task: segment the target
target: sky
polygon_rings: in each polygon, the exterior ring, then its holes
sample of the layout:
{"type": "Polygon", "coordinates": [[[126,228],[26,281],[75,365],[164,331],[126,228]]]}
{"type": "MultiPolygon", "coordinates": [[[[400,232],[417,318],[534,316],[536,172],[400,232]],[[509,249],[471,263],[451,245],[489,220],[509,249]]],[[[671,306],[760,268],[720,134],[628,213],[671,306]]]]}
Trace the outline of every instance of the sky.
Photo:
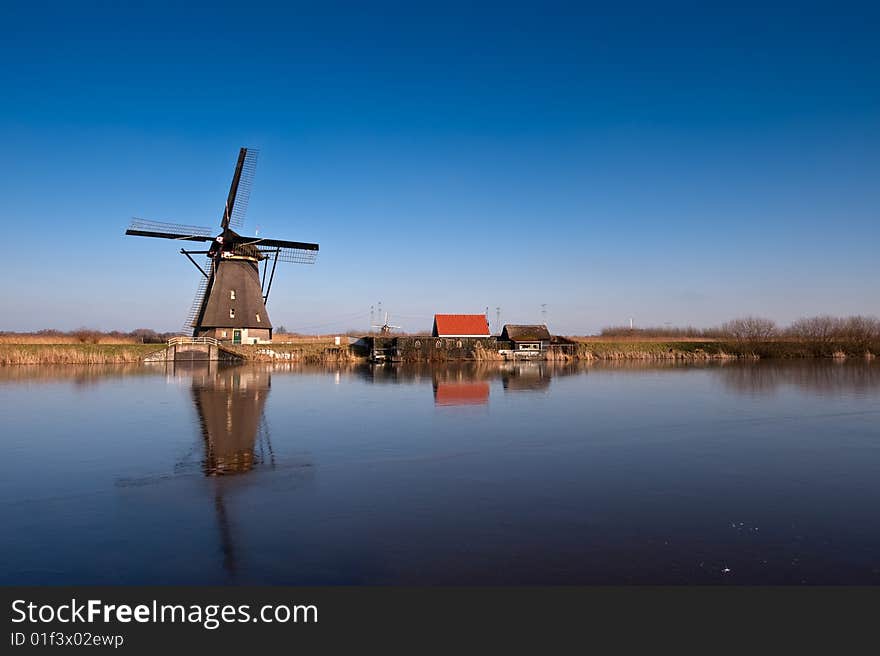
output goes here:
{"type": "Polygon", "coordinates": [[[877,4],[757,4],[595,3],[287,3],[281,8],[255,3],[147,3],[5,4],[0,36],[1,221],[7,247],[0,330],[181,328],[200,275],[170,241],[123,236],[131,216],[217,227],[240,145],[261,150],[245,226],[263,236],[321,243],[315,265],[280,264],[267,309],[276,328],[325,333],[367,329],[379,303],[407,331],[429,330],[433,313],[489,313],[491,322],[534,323],[544,320],[558,334],[586,334],[620,324],[713,326],[740,315],[761,315],[782,323],[815,314],[880,314],[878,239],[880,235],[880,14],[877,4]]]}

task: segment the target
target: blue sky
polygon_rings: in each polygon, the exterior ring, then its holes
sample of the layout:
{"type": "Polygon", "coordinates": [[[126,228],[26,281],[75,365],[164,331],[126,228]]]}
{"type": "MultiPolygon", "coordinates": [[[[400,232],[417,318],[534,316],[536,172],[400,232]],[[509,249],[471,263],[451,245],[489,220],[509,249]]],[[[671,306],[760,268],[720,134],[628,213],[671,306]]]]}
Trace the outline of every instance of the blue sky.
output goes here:
{"type": "Polygon", "coordinates": [[[441,4],[432,9],[406,4],[267,5],[106,7],[67,3],[32,11],[26,4],[6,8],[0,43],[2,224],[9,244],[0,329],[79,328],[173,330],[182,325],[199,275],[170,242],[122,236],[130,216],[214,226],[219,220],[239,145],[261,148],[246,225],[267,236],[320,242],[322,251],[315,266],[286,265],[279,273],[268,308],[274,325],[322,333],[368,327],[371,306],[379,303],[408,331],[429,328],[433,312],[502,312],[503,322],[540,321],[542,303],[554,332],[587,333],[634,318],[637,325],[714,325],[743,314],[760,314],[784,322],[809,314],[880,314],[877,244],[880,233],[880,13],[874,5],[736,5],[727,9],[662,3],[631,4],[616,14],[607,3],[441,4]]]}

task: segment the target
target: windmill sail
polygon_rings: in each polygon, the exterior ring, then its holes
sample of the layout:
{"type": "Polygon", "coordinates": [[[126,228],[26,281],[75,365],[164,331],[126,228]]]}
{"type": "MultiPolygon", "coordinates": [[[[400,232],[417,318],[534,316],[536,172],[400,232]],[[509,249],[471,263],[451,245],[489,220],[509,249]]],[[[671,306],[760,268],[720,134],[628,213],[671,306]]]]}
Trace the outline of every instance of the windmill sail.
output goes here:
{"type": "Polygon", "coordinates": [[[204,227],[183,224],[154,221],[134,217],[130,222],[125,234],[133,236],[142,236],[178,240],[201,241],[213,241],[212,229],[204,227]]]}
{"type": "Polygon", "coordinates": [[[266,257],[273,258],[278,254],[278,261],[303,264],[311,264],[315,262],[319,249],[319,245],[314,243],[271,239],[263,239],[256,237],[236,237],[236,248],[243,247],[256,247],[262,255],[261,259],[266,257]]]}
{"type": "Polygon", "coordinates": [[[244,223],[257,162],[258,151],[252,148],[248,148],[242,168],[237,195],[232,211],[230,221],[230,226],[237,229],[242,227],[244,223]]]}
{"type": "Polygon", "coordinates": [[[265,248],[259,250],[264,257],[274,258],[276,252],[278,252],[278,261],[283,262],[303,264],[313,264],[317,256],[317,251],[294,248],[265,248]]]}
{"type": "Polygon", "coordinates": [[[198,286],[191,306],[184,324],[181,330],[182,334],[188,335],[192,333],[199,315],[203,306],[209,283],[213,277],[213,261],[211,257],[206,257],[204,264],[202,268],[208,275],[207,277],[203,275],[200,276],[198,286]]]}
{"type": "Polygon", "coordinates": [[[221,225],[226,231],[229,227],[239,228],[243,225],[249,201],[250,192],[257,164],[258,151],[251,148],[241,148],[229,192],[221,225]]]}
{"type": "Polygon", "coordinates": [[[271,239],[256,237],[250,237],[236,236],[236,241],[243,243],[254,244],[260,246],[287,248],[306,250],[318,252],[320,246],[315,243],[302,242],[296,241],[271,239]]]}

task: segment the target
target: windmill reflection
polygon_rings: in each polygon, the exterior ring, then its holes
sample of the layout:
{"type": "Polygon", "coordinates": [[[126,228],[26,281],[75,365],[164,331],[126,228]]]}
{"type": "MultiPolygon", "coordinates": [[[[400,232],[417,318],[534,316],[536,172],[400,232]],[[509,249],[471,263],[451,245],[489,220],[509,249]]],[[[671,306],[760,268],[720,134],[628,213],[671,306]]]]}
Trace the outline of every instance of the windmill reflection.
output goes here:
{"type": "Polygon", "coordinates": [[[191,395],[197,412],[204,451],[202,470],[206,476],[216,478],[214,486],[214,507],[218,525],[224,569],[233,576],[238,568],[232,522],[227,511],[224,495],[227,485],[220,477],[246,474],[263,463],[274,468],[275,460],[264,412],[265,405],[271,386],[271,373],[267,370],[226,365],[216,362],[193,365],[187,372],[192,378],[191,395]]]}
{"type": "Polygon", "coordinates": [[[271,384],[271,374],[265,370],[237,367],[225,367],[211,362],[203,371],[194,371],[192,381],[192,398],[197,411],[204,445],[203,471],[209,476],[217,476],[246,473],[252,470],[256,464],[267,463],[274,467],[274,456],[268,430],[264,418],[264,408],[271,384]]]}

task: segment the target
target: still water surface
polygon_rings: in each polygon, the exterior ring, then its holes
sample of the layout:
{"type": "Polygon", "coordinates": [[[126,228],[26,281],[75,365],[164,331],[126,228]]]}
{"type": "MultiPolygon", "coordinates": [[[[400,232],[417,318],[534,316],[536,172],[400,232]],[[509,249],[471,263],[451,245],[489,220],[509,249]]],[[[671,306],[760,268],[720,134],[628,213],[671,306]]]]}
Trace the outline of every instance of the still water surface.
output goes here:
{"type": "Polygon", "coordinates": [[[839,583],[880,584],[880,363],[801,361],[703,366],[506,364],[492,366],[303,368],[217,367],[0,368],[0,584],[241,583],[296,584],[839,583]]]}

